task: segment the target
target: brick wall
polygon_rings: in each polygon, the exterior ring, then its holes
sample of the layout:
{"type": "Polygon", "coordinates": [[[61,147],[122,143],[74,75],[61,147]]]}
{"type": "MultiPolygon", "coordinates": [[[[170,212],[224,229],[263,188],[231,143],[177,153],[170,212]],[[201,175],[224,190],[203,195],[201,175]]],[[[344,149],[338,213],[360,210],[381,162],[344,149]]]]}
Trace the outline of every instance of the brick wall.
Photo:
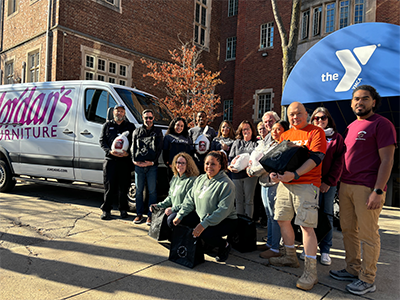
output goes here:
{"type": "Polygon", "coordinates": [[[398,0],[377,0],[376,13],[376,22],[382,22],[395,24],[400,25],[400,4],[398,0]]]}

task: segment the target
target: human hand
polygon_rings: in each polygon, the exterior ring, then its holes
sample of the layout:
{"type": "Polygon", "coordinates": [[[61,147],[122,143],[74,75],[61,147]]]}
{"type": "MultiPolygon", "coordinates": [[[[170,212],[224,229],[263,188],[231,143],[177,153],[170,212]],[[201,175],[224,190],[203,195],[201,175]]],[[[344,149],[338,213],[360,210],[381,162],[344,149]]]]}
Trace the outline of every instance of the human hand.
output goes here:
{"type": "Polygon", "coordinates": [[[149,208],[152,213],[153,213],[153,207],[157,206],[155,205],[157,204],[152,204],[149,208]]]}
{"type": "Polygon", "coordinates": [[[168,216],[172,214],[172,209],[169,207],[165,209],[165,214],[168,216]]]}
{"type": "Polygon", "coordinates": [[[278,174],[275,172],[271,172],[269,175],[272,182],[277,183],[279,183],[280,179],[279,181],[278,174]]]}
{"type": "Polygon", "coordinates": [[[320,187],[320,191],[321,193],[325,193],[329,191],[328,190],[330,189],[330,186],[325,183],[322,182],[320,187]]]}
{"type": "Polygon", "coordinates": [[[198,238],[201,234],[205,229],[200,223],[194,228],[193,233],[193,237],[197,238],[197,236],[198,238]]]}
{"type": "Polygon", "coordinates": [[[109,153],[114,156],[119,157],[123,157],[123,153],[120,152],[115,150],[111,150],[109,153]]]}
{"type": "Polygon", "coordinates": [[[176,226],[182,221],[177,217],[173,220],[173,224],[176,226]]]}
{"type": "Polygon", "coordinates": [[[289,171],[285,171],[283,175],[282,174],[278,174],[277,176],[279,180],[280,181],[284,182],[288,182],[292,181],[295,177],[295,174],[294,173],[289,171]]]}
{"type": "Polygon", "coordinates": [[[230,171],[234,173],[238,173],[238,170],[237,169],[232,167],[233,166],[229,166],[228,169],[230,171]]]}
{"type": "Polygon", "coordinates": [[[373,210],[378,209],[381,207],[383,200],[383,195],[378,195],[377,193],[373,192],[372,192],[368,198],[366,202],[367,208],[369,210],[373,210]]]}

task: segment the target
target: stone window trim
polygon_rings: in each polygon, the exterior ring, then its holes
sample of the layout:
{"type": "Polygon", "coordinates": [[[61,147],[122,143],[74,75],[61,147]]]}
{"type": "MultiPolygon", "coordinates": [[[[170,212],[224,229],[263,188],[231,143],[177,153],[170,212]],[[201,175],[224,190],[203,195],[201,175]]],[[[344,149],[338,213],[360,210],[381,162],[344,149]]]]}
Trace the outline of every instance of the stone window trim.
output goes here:
{"type": "Polygon", "coordinates": [[[41,70],[41,60],[43,59],[42,52],[42,46],[38,46],[27,50],[26,53],[26,59],[25,57],[26,67],[25,78],[24,82],[32,82],[30,77],[31,75],[30,73],[32,68],[30,60],[30,58],[32,55],[33,54],[39,53],[39,64],[34,68],[38,69],[37,79],[39,79],[36,81],[40,81],[39,78],[40,78],[41,70]]]}
{"type": "Polygon", "coordinates": [[[92,0],[92,1],[104,6],[121,14],[122,14],[122,0],[92,0]]]}
{"type": "Polygon", "coordinates": [[[81,79],[85,80],[88,76],[92,76],[93,80],[97,80],[99,76],[104,76],[104,81],[109,82],[111,78],[115,79],[115,83],[119,84],[122,82],[126,86],[131,87],[132,83],[132,71],[134,62],[125,58],[120,57],[100,50],[81,45],[82,64],[81,65],[81,79]],[[86,67],[86,57],[93,57],[94,64],[93,67],[94,68],[86,67]],[[98,70],[98,61],[105,61],[105,70],[98,70]],[[109,72],[110,63],[115,64],[116,70],[115,74],[109,72]],[[120,67],[122,66],[125,72],[120,72],[120,67]],[[90,73],[91,75],[87,75],[90,73]]]}
{"type": "Polygon", "coordinates": [[[271,97],[270,102],[270,106],[269,110],[273,110],[274,106],[274,102],[273,102],[275,94],[274,95],[273,88],[265,88],[267,89],[262,89],[256,90],[254,95],[253,96],[254,103],[252,108],[254,113],[253,112],[252,118],[255,123],[257,123],[261,121],[262,115],[260,118],[258,117],[259,103],[259,95],[269,94],[271,97]]]}
{"type": "Polygon", "coordinates": [[[195,44],[205,51],[209,51],[210,40],[211,20],[212,0],[194,0],[194,11],[193,34],[193,40],[195,44]]]}
{"type": "Polygon", "coordinates": [[[2,0],[6,3],[7,7],[5,10],[6,14],[5,14],[7,18],[10,18],[18,14],[19,10],[19,1],[21,0],[2,0]],[[11,5],[13,6],[15,7],[11,7],[11,5]]]}
{"type": "Polygon", "coordinates": [[[16,79],[15,76],[15,56],[8,58],[5,60],[4,61],[4,69],[3,76],[4,76],[3,80],[3,84],[10,84],[14,83],[15,79],[16,79]],[[12,74],[9,74],[9,69],[7,68],[11,65],[12,67],[12,74]],[[10,82],[11,79],[13,82],[10,82]]]}

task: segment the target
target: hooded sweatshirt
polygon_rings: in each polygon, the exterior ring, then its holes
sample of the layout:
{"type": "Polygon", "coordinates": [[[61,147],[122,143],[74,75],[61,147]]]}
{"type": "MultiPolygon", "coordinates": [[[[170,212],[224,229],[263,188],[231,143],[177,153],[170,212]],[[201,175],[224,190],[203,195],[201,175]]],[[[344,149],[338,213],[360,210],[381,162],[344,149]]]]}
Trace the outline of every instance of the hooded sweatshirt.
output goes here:
{"type": "Polygon", "coordinates": [[[192,187],[196,177],[187,177],[185,173],[181,177],[177,176],[173,176],[170,182],[170,186],[168,195],[166,199],[160,203],[159,202],[156,207],[165,208],[171,207],[172,211],[175,212],[179,211],[186,195],[188,194],[192,187]]]}
{"type": "Polygon", "coordinates": [[[234,219],[238,219],[234,205],[235,195],[235,186],[223,170],[221,170],[217,175],[210,179],[208,178],[207,174],[200,175],[194,182],[193,186],[182,204],[182,206],[177,215],[180,220],[194,210],[195,210],[200,219],[201,223],[200,223],[205,229],[209,226],[216,226],[222,221],[227,218],[234,219]]]}

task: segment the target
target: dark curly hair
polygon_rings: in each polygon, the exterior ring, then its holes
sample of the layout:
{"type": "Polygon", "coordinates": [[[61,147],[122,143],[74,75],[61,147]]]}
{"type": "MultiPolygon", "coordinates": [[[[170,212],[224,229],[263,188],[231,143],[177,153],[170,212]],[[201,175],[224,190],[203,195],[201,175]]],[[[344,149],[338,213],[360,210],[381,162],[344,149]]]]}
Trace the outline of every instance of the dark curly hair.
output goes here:
{"type": "Polygon", "coordinates": [[[352,97],[353,98],[356,91],[361,90],[369,91],[371,96],[374,101],[375,99],[375,105],[372,109],[374,113],[377,110],[381,104],[382,99],[380,95],[376,90],[375,88],[369,85],[362,85],[353,90],[352,97]]]}
{"type": "Polygon", "coordinates": [[[206,160],[208,156],[212,156],[213,157],[219,162],[221,166],[221,170],[227,170],[228,162],[226,154],[221,151],[211,151],[206,155],[205,160],[206,160]]]}
{"type": "Polygon", "coordinates": [[[181,117],[175,117],[170,123],[168,129],[166,133],[166,135],[173,134],[177,134],[174,128],[177,122],[182,121],[184,124],[184,128],[182,132],[180,134],[184,136],[184,137],[188,137],[188,127],[187,123],[185,119],[181,117]]]}

